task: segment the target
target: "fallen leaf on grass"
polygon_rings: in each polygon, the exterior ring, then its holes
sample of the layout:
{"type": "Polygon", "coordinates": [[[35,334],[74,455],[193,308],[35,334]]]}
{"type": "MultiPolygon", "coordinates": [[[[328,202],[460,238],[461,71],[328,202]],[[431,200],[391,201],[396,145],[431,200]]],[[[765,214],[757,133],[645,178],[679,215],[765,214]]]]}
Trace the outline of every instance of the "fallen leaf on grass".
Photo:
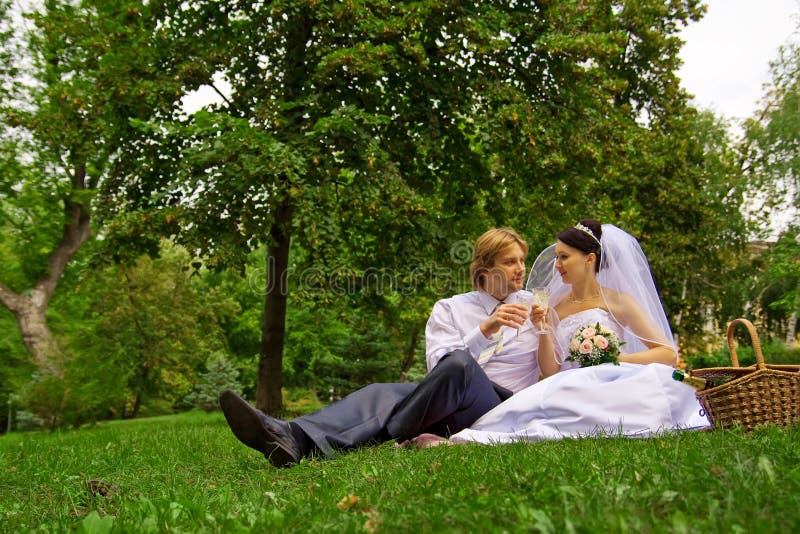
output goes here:
{"type": "Polygon", "coordinates": [[[346,511],[350,509],[359,503],[359,497],[353,494],[349,494],[344,497],[337,503],[337,507],[341,510],[346,511]]]}

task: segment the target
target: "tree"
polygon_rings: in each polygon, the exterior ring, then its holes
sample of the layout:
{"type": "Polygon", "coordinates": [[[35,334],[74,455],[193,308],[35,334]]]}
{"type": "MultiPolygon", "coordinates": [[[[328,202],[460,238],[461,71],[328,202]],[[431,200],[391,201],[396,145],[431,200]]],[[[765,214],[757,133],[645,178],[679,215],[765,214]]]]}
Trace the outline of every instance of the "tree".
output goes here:
{"type": "MultiPolygon", "coordinates": [[[[147,118],[160,105],[156,92],[149,92],[149,79],[161,66],[155,55],[158,49],[152,40],[154,19],[146,15],[159,6],[137,2],[86,1],[75,5],[68,2],[46,1],[44,7],[25,16],[34,26],[23,36],[4,31],[4,55],[11,59],[8,64],[27,66],[22,72],[2,68],[4,103],[0,109],[0,125],[3,131],[0,172],[0,207],[7,222],[15,231],[7,238],[18,245],[20,263],[14,277],[4,277],[0,284],[0,303],[13,313],[30,356],[43,371],[61,374],[61,352],[47,324],[46,312],[60,279],[73,256],[90,237],[94,193],[101,182],[110,177],[118,149],[134,137],[127,120],[131,117],[147,118]]],[[[5,17],[6,25],[15,21],[5,17]]]]}
{"type": "Polygon", "coordinates": [[[800,305],[800,228],[790,226],[769,249],[763,252],[763,257],[758,260],[763,267],[753,290],[753,301],[769,333],[782,334],[787,348],[791,348],[795,342],[797,317],[800,305]]]}
{"type": "Polygon", "coordinates": [[[224,80],[230,87],[219,104],[186,119],[177,112],[163,120],[139,123],[149,142],[130,145],[131,171],[104,184],[104,205],[149,213],[175,223],[179,240],[206,255],[210,266],[242,264],[244,255],[262,242],[267,244],[267,277],[257,398],[258,407],[271,413],[279,410],[288,285],[283,282],[293,270],[314,267],[327,274],[343,268],[360,278],[372,268],[409,272],[414,266],[429,265],[456,241],[477,236],[486,226],[528,219],[526,227],[542,238],[575,214],[560,209],[592,190],[595,168],[610,169],[627,150],[629,133],[645,130],[658,139],[672,132],[637,123],[646,114],[651,124],[681,106],[684,99],[672,70],[677,62],[677,25],[701,16],[697,1],[649,1],[617,7],[605,2],[422,2],[393,4],[381,1],[328,3],[312,1],[165,4],[158,35],[188,59],[180,76],[188,88],[224,80]],[[290,261],[292,240],[309,252],[305,264],[290,261]],[[531,222],[529,213],[554,213],[553,219],[540,228],[531,222]]]}
{"type": "Polygon", "coordinates": [[[680,336],[681,350],[689,352],[706,349],[710,327],[714,331],[713,338],[719,339],[733,301],[741,306],[743,293],[736,291],[751,262],[745,247],[749,227],[742,212],[744,188],[735,164],[735,153],[731,150],[725,124],[709,113],[688,112],[682,116],[676,114],[670,120],[670,134],[651,144],[643,157],[655,162],[656,176],[636,192],[643,201],[639,209],[649,212],[640,225],[643,246],[651,261],[655,278],[666,308],[670,311],[675,333],[680,336]]]}
{"type": "Polygon", "coordinates": [[[781,48],[778,59],[771,63],[771,79],[762,102],[762,109],[744,123],[745,135],[740,147],[742,168],[750,180],[752,198],[760,204],[749,211],[766,227],[776,218],[782,224],[797,224],[800,219],[800,43],[791,43],[781,48]]]}
{"type": "Polygon", "coordinates": [[[116,369],[107,375],[115,377],[120,386],[114,389],[123,393],[123,402],[113,406],[114,411],[124,417],[137,417],[145,403],[160,404],[170,410],[179,406],[191,389],[197,371],[209,356],[227,350],[220,323],[239,311],[239,307],[226,295],[204,284],[201,278],[192,276],[191,259],[185,250],[164,241],[158,258],[141,257],[133,264],[109,265],[87,273],[80,287],[89,297],[84,311],[90,324],[84,326],[84,332],[71,333],[71,346],[74,350],[73,366],[82,365],[85,384],[102,378],[91,373],[91,366],[109,365],[116,369]]]}
{"type": "Polygon", "coordinates": [[[196,408],[209,412],[219,409],[219,402],[218,397],[220,392],[226,389],[230,389],[238,392],[240,386],[237,379],[239,374],[232,362],[227,359],[223,353],[215,353],[208,358],[205,365],[206,369],[200,376],[201,381],[194,386],[194,390],[187,396],[186,401],[196,408]]]}
{"type": "Polygon", "coordinates": [[[560,2],[512,19],[506,31],[519,36],[519,44],[493,56],[493,63],[500,66],[499,82],[485,90],[480,142],[476,144],[499,179],[491,209],[532,237],[533,251],[552,242],[555,232],[583,217],[592,216],[621,226],[640,239],[650,261],[664,303],[685,349],[701,347],[706,316],[718,309],[726,292],[721,289],[734,279],[737,255],[742,256],[747,225],[739,212],[743,191],[724,126],[710,115],[692,110],[675,74],[681,42],[675,28],[703,15],[697,2],[634,2],[614,9],[609,3],[560,2]],[[517,84],[504,83],[514,75],[501,69],[506,65],[526,74],[517,84]],[[530,29],[537,26],[546,28],[538,34],[530,29]]]}
{"type": "Polygon", "coordinates": [[[796,235],[800,220],[800,44],[796,40],[782,47],[776,60],[771,63],[771,78],[758,112],[744,123],[744,136],[739,147],[742,171],[748,179],[750,206],[749,213],[761,226],[760,235],[779,234],[778,242],[763,258],[766,267],[759,287],[754,288],[760,302],[766,312],[768,323],[774,326],[785,324],[786,342],[790,346],[794,339],[798,308],[797,253],[796,235]]]}
{"type": "MultiPolygon", "coordinates": [[[[270,5],[242,3],[221,8],[217,3],[194,3],[192,10],[175,10],[164,25],[174,39],[199,52],[197,75],[210,82],[215,68],[233,87],[219,113],[198,113],[191,122],[155,125],[150,134],[164,129],[172,134],[155,147],[157,154],[176,154],[172,161],[159,155],[148,160],[147,191],[156,192],[154,204],[179,217],[182,241],[210,256],[209,266],[241,262],[243,254],[261,242],[267,242],[267,277],[257,405],[270,413],[281,409],[280,395],[290,242],[293,236],[312,252],[313,263],[327,272],[343,266],[359,274],[371,267],[422,265],[431,257],[430,250],[448,235],[426,215],[435,209],[444,212],[444,221],[453,218],[453,207],[442,210],[436,198],[424,196],[445,188],[471,205],[475,187],[450,177],[457,173],[475,180],[486,172],[470,152],[461,116],[468,101],[464,70],[448,52],[457,49],[462,24],[480,21],[474,5],[465,4],[445,13],[428,5],[355,4],[319,5],[300,1],[270,5]]],[[[109,187],[112,203],[121,190],[109,187]]]]}

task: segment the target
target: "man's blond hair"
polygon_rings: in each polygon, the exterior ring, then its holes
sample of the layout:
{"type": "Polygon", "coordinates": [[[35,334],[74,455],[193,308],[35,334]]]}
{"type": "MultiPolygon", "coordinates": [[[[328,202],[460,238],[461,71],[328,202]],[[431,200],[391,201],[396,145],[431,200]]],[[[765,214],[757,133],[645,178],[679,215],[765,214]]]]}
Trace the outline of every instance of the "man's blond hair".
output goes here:
{"type": "Polygon", "coordinates": [[[494,266],[495,260],[499,254],[510,246],[516,244],[522,248],[523,253],[527,255],[528,249],[528,244],[516,231],[509,227],[504,227],[500,228],[494,228],[487,231],[476,240],[470,266],[470,273],[473,286],[476,289],[483,289],[484,276],[488,270],[494,266]]]}

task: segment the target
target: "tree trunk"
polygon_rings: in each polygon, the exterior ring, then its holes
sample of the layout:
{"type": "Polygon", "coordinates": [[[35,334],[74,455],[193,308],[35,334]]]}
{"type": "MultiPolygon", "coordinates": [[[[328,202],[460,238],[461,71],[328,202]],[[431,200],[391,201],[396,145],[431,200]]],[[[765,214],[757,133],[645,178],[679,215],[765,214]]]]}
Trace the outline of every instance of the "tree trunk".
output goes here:
{"type": "Polygon", "coordinates": [[[54,338],[46,322],[46,303],[42,302],[41,292],[33,292],[28,295],[22,295],[20,299],[20,305],[13,311],[17,321],[24,344],[33,361],[40,370],[48,371],[60,376],[62,371],[58,356],[60,351],[54,338]]]}
{"type": "MultiPolygon", "coordinates": [[[[262,325],[262,332],[256,396],[256,407],[265,413],[278,414],[282,411],[282,363],[285,332],[286,303],[288,294],[287,279],[293,207],[286,196],[276,208],[270,234],[270,241],[267,254],[267,284],[262,325]]],[[[312,34],[313,22],[303,10],[286,21],[289,28],[283,67],[285,102],[301,101],[308,76],[306,65],[306,47],[312,34]]],[[[298,106],[285,113],[285,127],[280,134],[290,138],[303,135],[307,120],[303,106],[298,106]]]]}
{"type": "Polygon", "coordinates": [[[29,291],[17,294],[0,283],[0,301],[15,317],[25,347],[32,360],[39,370],[51,374],[61,375],[61,363],[58,357],[60,352],[56,342],[47,325],[46,314],[49,297],[43,289],[37,283],[37,287],[29,291]]]}
{"type": "Polygon", "coordinates": [[[140,410],[141,404],[141,393],[137,393],[135,397],[134,404],[131,412],[128,418],[133,419],[137,418],[140,410]]]}
{"type": "Polygon", "coordinates": [[[267,285],[262,323],[262,336],[258,369],[258,379],[256,397],[256,407],[267,414],[279,414],[282,410],[282,363],[285,331],[286,306],[288,290],[288,282],[287,278],[291,232],[292,208],[286,199],[277,209],[270,234],[271,238],[266,258],[267,272],[266,281],[267,285]]]}
{"type": "MultiPolygon", "coordinates": [[[[67,197],[64,201],[64,225],[61,239],[49,256],[46,268],[30,290],[16,293],[0,282],[0,303],[13,313],[16,319],[26,348],[35,364],[42,371],[54,373],[60,376],[62,364],[59,357],[60,351],[47,325],[46,318],[46,311],[59,280],[63,274],[67,264],[80,247],[91,236],[90,213],[83,204],[74,202],[67,197]]],[[[80,166],[71,174],[72,192],[86,189],[86,175],[85,166],[80,166]]]]}
{"type": "Polygon", "coordinates": [[[790,316],[788,320],[787,328],[786,347],[790,350],[793,346],[794,340],[796,333],[796,329],[798,314],[795,310],[790,316]]]}

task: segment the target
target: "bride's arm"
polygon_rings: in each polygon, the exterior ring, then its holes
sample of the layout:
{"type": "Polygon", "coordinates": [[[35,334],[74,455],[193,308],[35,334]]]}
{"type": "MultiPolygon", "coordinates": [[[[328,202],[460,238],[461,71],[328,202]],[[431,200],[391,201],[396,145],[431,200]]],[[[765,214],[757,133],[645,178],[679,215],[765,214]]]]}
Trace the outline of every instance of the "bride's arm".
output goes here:
{"type": "Polygon", "coordinates": [[[642,352],[627,354],[620,354],[619,360],[623,362],[642,364],[659,363],[671,366],[675,366],[677,359],[676,353],[671,347],[641,340],[650,348],[642,352]]]}
{"type": "Polygon", "coordinates": [[[640,352],[620,355],[620,361],[639,364],[660,363],[673,366],[677,363],[677,355],[670,340],[666,340],[661,332],[655,327],[635,300],[626,295],[621,301],[617,309],[612,312],[631,330],[641,339],[648,349],[640,352]]]}
{"type": "Polygon", "coordinates": [[[552,329],[549,325],[544,312],[538,305],[534,305],[532,309],[531,320],[537,328],[542,327],[548,332],[538,334],[538,346],[537,355],[540,371],[540,379],[544,379],[557,373],[560,371],[560,365],[556,359],[553,338],[554,333],[552,329]]]}
{"type": "Polygon", "coordinates": [[[538,335],[539,340],[538,353],[538,359],[540,370],[540,380],[556,374],[560,371],[560,366],[555,357],[554,348],[552,339],[553,331],[549,331],[546,333],[538,335]]]}

